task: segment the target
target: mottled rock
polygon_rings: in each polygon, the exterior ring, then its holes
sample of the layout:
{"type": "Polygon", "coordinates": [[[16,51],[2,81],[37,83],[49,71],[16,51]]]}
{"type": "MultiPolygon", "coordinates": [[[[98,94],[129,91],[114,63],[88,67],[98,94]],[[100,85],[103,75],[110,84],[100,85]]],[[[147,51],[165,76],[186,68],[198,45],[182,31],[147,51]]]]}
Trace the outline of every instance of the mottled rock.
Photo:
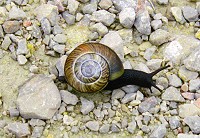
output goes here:
{"type": "Polygon", "coordinates": [[[139,104],[138,111],[142,113],[149,111],[149,110],[157,105],[157,99],[153,96],[152,97],[145,99],[140,105],[139,104]]]}
{"type": "Polygon", "coordinates": [[[88,121],[85,125],[86,127],[93,131],[98,131],[99,129],[99,125],[98,121],[88,121]]]}
{"type": "Polygon", "coordinates": [[[149,138],[164,138],[166,134],[167,131],[165,125],[160,125],[154,129],[149,138]]]}
{"type": "Polygon", "coordinates": [[[111,7],[113,3],[112,4],[112,0],[102,0],[99,2],[99,6],[103,9],[107,9],[111,7]]]}
{"type": "Polygon", "coordinates": [[[85,115],[87,114],[94,109],[94,102],[90,100],[85,99],[85,98],[82,97],[80,98],[82,106],[81,107],[81,113],[85,115]]]}
{"type": "Polygon", "coordinates": [[[61,90],[60,92],[61,96],[61,98],[66,104],[75,105],[77,104],[78,100],[77,96],[65,90],[61,90]]]}
{"type": "Polygon", "coordinates": [[[157,46],[158,46],[164,43],[169,41],[170,37],[171,37],[169,32],[166,31],[161,29],[159,29],[155,30],[155,31],[151,33],[149,40],[151,43],[157,46]]]}
{"type": "Polygon", "coordinates": [[[177,22],[178,22],[182,24],[186,22],[186,21],[183,16],[182,11],[180,7],[171,7],[171,10],[172,14],[177,22]]]}
{"type": "Polygon", "coordinates": [[[198,20],[199,18],[198,17],[199,15],[196,9],[188,6],[186,6],[182,8],[183,14],[183,15],[187,21],[188,20],[189,22],[193,22],[198,20]]]}
{"type": "Polygon", "coordinates": [[[51,26],[49,20],[47,18],[43,18],[41,21],[41,26],[44,33],[44,35],[50,34],[51,32],[51,26]]]}
{"type": "Polygon", "coordinates": [[[23,55],[28,54],[29,50],[28,52],[27,43],[27,42],[25,38],[24,39],[20,39],[18,42],[18,43],[16,54],[18,55],[23,54],[25,54],[23,55]]]}
{"type": "Polygon", "coordinates": [[[122,99],[124,97],[125,93],[125,92],[120,89],[116,89],[114,90],[113,90],[112,94],[111,99],[122,99]]]}
{"type": "Polygon", "coordinates": [[[9,16],[8,14],[9,18],[9,19],[14,20],[20,20],[26,18],[26,14],[22,9],[18,8],[15,6],[13,6],[9,12],[9,16]]]}
{"type": "Polygon", "coordinates": [[[132,28],[133,25],[135,20],[135,12],[134,8],[124,8],[119,14],[119,20],[122,25],[126,28],[132,28]]]}
{"type": "Polygon", "coordinates": [[[180,127],[181,123],[180,122],[180,118],[179,120],[178,116],[173,116],[169,118],[169,122],[170,126],[171,129],[175,129],[179,127],[180,127]]]}
{"type": "Polygon", "coordinates": [[[121,89],[127,93],[134,93],[138,91],[139,87],[140,86],[134,85],[125,85],[127,86],[123,86],[121,89]]]}
{"type": "Polygon", "coordinates": [[[154,70],[156,70],[160,68],[161,67],[162,59],[151,59],[152,60],[148,60],[146,63],[149,69],[154,70]]]}
{"type": "Polygon", "coordinates": [[[35,75],[24,83],[24,84],[19,87],[19,94],[17,98],[17,106],[20,112],[20,115],[23,117],[27,119],[29,118],[48,119],[52,118],[55,113],[60,106],[61,100],[59,91],[57,87],[54,83],[53,80],[46,76],[41,74],[42,75],[35,75]]]}
{"type": "Polygon", "coordinates": [[[172,75],[167,75],[169,81],[169,85],[176,87],[180,87],[182,84],[181,79],[175,74],[170,74],[172,75]]]}
{"type": "Polygon", "coordinates": [[[33,26],[32,33],[33,37],[37,38],[41,38],[42,37],[42,33],[39,26],[35,24],[33,26]]]}
{"type": "Polygon", "coordinates": [[[97,10],[97,4],[95,3],[91,3],[86,5],[82,8],[83,13],[86,14],[91,14],[97,10]]]}
{"type": "Polygon", "coordinates": [[[16,136],[17,137],[26,137],[31,134],[29,127],[27,123],[13,122],[15,123],[12,123],[8,124],[7,128],[9,132],[10,132],[16,136]]]}
{"type": "Polygon", "coordinates": [[[104,25],[101,23],[97,23],[93,25],[90,27],[91,32],[92,31],[94,31],[99,32],[97,33],[101,36],[103,36],[108,33],[108,28],[104,25]]]}
{"type": "Polygon", "coordinates": [[[69,11],[66,11],[62,13],[62,15],[68,25],[73,25],[75,22],[75,16],[69,13],[67,12],[69,11]]]}
{"type": "Polygon", "coordinates": [[[52,31],[54,35],[58,34],[62,34],[63,32],[63,31],[62,27],[57,24],[57,25],[54,26],[52,31]]]}
{"type": "Polygon", "coordinates": [[[99,132],[102,133],[108,133],[110,128],[110,125],[108,124],[104,124],[100,127],[99,132]]]}
{"type": "Polygon", "coordinates": [[[146,60],[150,60],[152,56],[156,50],[156,46],[152,46],[152,47],[146,49],[145,54],[144,52],[144,57],[146,60]]]}
{"type": "Polygon", "coordinates": [[[10,39],[10,38],[7,34],[4,38],[4,39],[1,45],[1,48],[5,50],[9,50],[8,49],[12,42],[10,39]]]}
{"type": "Polygon", "coordinates": [[[200,108],[199,108],[193,104],[181,104],[183,105],[179,105],[179,116],[183,118],[190,116],[200,115],[200,108]]]}
{"type": "Polygon", "coordinates": [[[78,8],[80,3],[78,1],[74,0],[69,0],[68,2],[67,9],[68,9],[70,14],[75,15],[76,12],[78,8]]]}
{"type": "Polygon", "coordinates": [[[15,108],[13,108],[9,109],[10,118],[11,117],[18,117],[19,115],[19,110],[15,108]]]}
{"type": "Polygon", "coordinates": [[[4,28],[5,33],[11,34],[17,32],[18,31],[20,27],[20,23],[17,21],[5,21],[3,25],[3,30],[4,28]]]}
{"type": "Polygon", "coordinates": [[[180,102],[184,102],[185,100],[181,95],[180,91],[177,90],[179,89],[175,89],[177,88],[170,86],[172,87],[167,88],[163,94],[162,95],[162,99],[164,100],[173,101],[180,102]]]}
{"type": "Polygon", "coordinates": [[[118,126],[116,124],[112,123],[111,128],[112,133],[116,133],[120,132],[120,130],[118,126]]]}
{"type": "Polygon", "coordinates": [[[183,121],[188,125],[194,134],[200,134],[200,117],[196,115],[197,116],[191,116],[185,117],[183,121]]]}
{"type": "Polygon", "coordinates": [[[183,66],[182,65],[179,69],[179,70],[178,74],[181,79],[185,81],[190,81],[188,80],[196,79],[198,77],[198,73],[196,72],[195,72],[188,70],[183,66]]]}

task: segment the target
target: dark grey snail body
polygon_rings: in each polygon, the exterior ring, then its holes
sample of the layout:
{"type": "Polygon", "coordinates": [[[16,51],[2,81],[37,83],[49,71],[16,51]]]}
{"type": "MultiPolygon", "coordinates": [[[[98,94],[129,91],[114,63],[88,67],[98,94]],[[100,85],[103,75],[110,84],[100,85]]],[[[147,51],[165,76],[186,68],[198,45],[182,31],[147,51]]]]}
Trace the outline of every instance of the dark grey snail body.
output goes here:
{"type": "Polygon", "coordinates": [[[121,61],[117,55],[113,50],[106,46],[102,44],[96,43],[86,43],[80,45],[73,50],[69,55],[65,63],[64,71],[65,73],[65,78],[67,82],[70,86],[77,91],[84,92],[95,92],[103,90],[103,89],[110,90],[116,89],[128,85],[136,85],[147,88],[151,89],[152,86],[161,91],[155,84],[151,78],[160,71],[170,66],[166,66],[155,71],[151,73],[146,73],[141,71],[128,69],[124,69],[121,61]]]}

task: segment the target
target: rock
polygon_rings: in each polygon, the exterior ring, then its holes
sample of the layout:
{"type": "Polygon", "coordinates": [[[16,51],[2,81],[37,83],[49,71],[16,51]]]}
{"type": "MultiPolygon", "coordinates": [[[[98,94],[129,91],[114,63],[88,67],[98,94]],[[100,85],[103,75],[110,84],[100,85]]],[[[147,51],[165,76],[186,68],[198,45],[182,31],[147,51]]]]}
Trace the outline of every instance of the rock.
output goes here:
{"type": "Polygon", "coordinates": [[[136,95],[136,93],[129,93],[125,95],[121,101],[123,103],[127,103],[135,99],[136,95]]]}
{"type": "Polygon", "coordinates": [[[31,65],[29,69],[30,72],[36,74],[39,72],[39,68],[35,65],[31,65]]]}
{"type": "Polygon", "coordinates": [[[57,24],[57,26],[56,24],[53,28],[53,31],[52,31],[54,35],[58,34],[62,34],[63,32],[63,31],[62,27],[57,24]]]}
{"type": "Polygon", "coordinates": [[[62,34],[56,34],[53,38],[53,40],[59,43],[66,43],[67,40],[66,35],[62,34]]]}
{"type": "Polygon", "coordinates": [[[76,126],[72,126],[71,131],[72,133],[76,133],[76,135],[79,131],[79,128],[76,126]]]}
{"type": "Polygon", "coordinates": [[[112,0],[113,3],[115,7],[119,12],[123,10],[125,8],[131,7],[132,8],[136,7],[136,2],[132,0],[112,0]]]}
{"type": "Polygon", "coordinates": [[[44,35],[47,35],[51,33],[51,26],[49,20],[47,18],[43,18],[41,21],[41,27],[44,33],[44,35]]]}
{"type": "Polygon", "coordinates": [[[149,40],[153,45],[159,46],[164,43],[169,41],[170,37],[171,37],[169,32],[166,31],[161,29],[159,29],[155,30],[155,31],[151,33],[149,40]]]}
{"type": "Polygon", "coordinates": [[[31,134],[29,127],[27,123],[13,122],[15,123],[9,123],[7,127],[8,131],[15,135],[17,137],[26,137],[31,134]]]}
{"type": "Polygon", "coordinates": [[[112,0],[102,0],[99,2],[99,6],[103,9],[105,9],[105,10],[109,8],[113,5],[112,0]]]}
{"type": "Polygon", "coordinates": [[[153,96],[151,97],[150,97],[146,99],[139,105],[138,110],[141,114],[142,113],[149,111],[152,107],[153,109],[157,104],[157,99],[153,96]]]}
{"type": "Polygon", "coordinates": [[[128,126],[127,129],[129,133],[133,134],[134,133],[137,126],[135,120],[132,120],[129,124],[128,122],[128,126]]]}
{"type": "Polygon", "coordinates": [[[31,119],[29,122],[29,123],[32,127],[39,126],[45,126],[45,122],[43,120],[37,119],[31,119]]]}
{"type": "Polygon", "coordinates": [[[94,109],[93,112],[96,117],[100,118],[101,116],[101,110],[99,109],[94,109]]]}
{"type": "Polygon", "coordinates": [[[193,104],[181,104],[183,105],[179,105],[179,116],[183,118],[190,116],[200,115],[200,108],[199,108],[193,104]]]}
{"type": "Polygon", "coordinates": [[[78,8],[80,3],[78,1],[74,0],[69,0],[68,2],[67,9],[68,9],[70,14],[75,15],[76,12],[78,8]]]}
{"type": "Polygon", "coordinates": [[[112,94],[111,99],[122,99],[124,97],[125,93],[125,92],[120,89],[116,89],[114,90],[113,90],[112,94]]]}
{"type": "Polygon", "coordinates": [[[32,133],[31,137],[33,137],[37,138],[41,137],[44,129],[44,127],[34,127],[32,131],[32,133]]]}
{"type": "Polygon", "coordinates": [[[51,119],[60,106],[61,102],[60,94],[58,89],[56,85],[54,84],[53,80],[46,76],[41,74],[42,75],[35,75],[24,83],[24,84],[19,87],[19,94],[17,98],[17,106],[20,112],[20,114],[23,118],[27,119],[30,118],[47,119],[51,119]]]}
{"type": "Polygon", "coordinates": [[[200,138],[200,136],[199,135],[187,134],[179,133],[177,137],[178,138],[200,138]]]}
{"type": "Polygon", "coordinates": [[[87,128],[93,131],[98,131],[99,129],[99,125],[98,121],[88,121],[85,125],[87,128]]]}
{"type": "Polygon", "coordinates": [[[5,50],[9,50],[8,49],[12,42],[10,39],[10,38],[7,34],[4,38],[4,39],[1,45],[1,48],[5,50]]]}
{"type": "Polygon", "coordinates": [[[177,75],[173,74],[171,75],[167,75],[169,81],[169,85],[176,87],[180,87],[182,84],[181,80],[177,75]]]}
{"type": "Polygon", "coordinates": [[[63,123],[66,125],[72,125],[73,121],[74,123],[74,118],[70,116],[66,115],[64,115],[63,119],[63,123]]]}
{"type": "Polygon", "coordinates": [[[189,89],[189,87],[187,83],[185,83],[181,86],[181,90],[185,92],[187,92],[189,89]]]}
{"type": "Polygon", "coordinates": [[[175,89],[177,88],[170,86],[172,87],[167,88],[163,94],[162,93],[162,98],[163,100],[172,101],[181,102],[185,102],[185,100],[181,95],[180,91],[177,90],[179,89],[175,89]]]}
{"type": "Polygon", "coordinates": [[[126,28],[132,28],[133,25],[135,20],[135,12],[134,8],[129,8],[131,7],[127,8],[124,8],[119,14],[119,20],[122,25],[126,28]]]}
{"type": "Polygon", "coordinates": [[[17,56],[17,60],[19,64],[20,65],[25,65],[27,62],[28,61],[24,55],[19,55],[17,56]]]}
{"type": "Polygon", "coordinates": [[[145,54],[144,52],[144,57],[146,60],[150,60],[152,56],[156,50],[156,46],[152,46],[152,47],[146,49],[145,54]]]}
{"type": "Polygon", "coordinates": [[[179,127],[180,127],[181,123],[180,124],[180,120],[177,116],[173,116],[169,118],[169,122],[170,126],[171,129],[175,129],[179,127]]]}
{"type": "Polygon", "coordinates": [[[188,6],[186,6],[182,8],[183,14],[183,15],[187,21],[188,20],[190,22],[194,22],[198,20],[199,18],[198,17],[199,15],[196,9],[188,6]]]}
{"type": "Polygon", "coordinates": [[[64,54],[65,52],[65,45],[61,45],[57,44],[59,45],[54,45],[53,47],[54,51],[59,52],[57,53],[64,54]]]}
{"type": "Polygon", "coordinates": [[[81,113],[85,115],[87,114],[94,109],[94,102],[90,100],[85,99],[85,98],[82,97],[80,98],[82,106],[81,107],[81,113]]]}
{"type": "Polygon", "coordinates": [[[186,21],[183,16],[182,11],[180,7],[171,7],[171,10],[172,14],[177,22],[178,22],[182,24],[186,22],[186,21]]]}
{"type": "Polygon", "coordinates": [[[151,34],[151,31],[150,18],[148,11],[146,10],[142,11],[144,10],[141,10],[137,12],[135,20],[134,25],[138,31],[142,34],[149,35],[151,34]]]}
{"type": "Polygon", "coordinates": [[[157,0],[157,3],[161,5],[167,5],[169,1],[167,0],[157,0]]]}
{"type": "Polygon", "coordinates": [[[148,60],[146,63],[149,69],[154,70],[156,70],[160,68],[161,67],[162,59],[151,59],[152,60],[148,60]]]}
{"type": "Polygon", "coordinates": [[[97,23],[93,25],[90,27],[91,32],[92,31],[94,31],[99,32],[97,33],[101,36],[103,36],[108,33],[108,28],[101,23],[97,23]]]}
{"type": "Polygon", "coordinates": [[[188,125],[194,134],[200,134],[200,117],[196,115],[197,116],[191,116],[185,117],[183,121],[188,125]]]}
{"type": "Polygon", "coordinates": [[[16,53],[17,55],[24,54],[24,55],[28,54],[29,50],[28,52],[27,46],[27,42],[25,38],[24,39],[20,39],[18,42],[17,50],[16,53]]]}
{"type": "Polygon", "coordinates": [[[200,2],[197,2],[196,4],[196,8],[199,14],[200,14],[200,2]]]}
{"type": "Polygon", "coordinates": [[[199,39],[200,41],[200,28],[195,34],[195,38],[199,39]]]}
{"type": "Polygon", "coordinates": [[[19,110],[15,108],[13,108],[9,109],[10,118],[11,117],[18,117],[19,115],[19,110]]]}
{"type": "Polygon", "coordinates": [[[88,37],[90,41],[95,40],[99,38],[99,34],[96,32],[94,32],[90,34],[89,35],[88,37]]]}
{"type": "Polygon", "coordinates": [[[159,85],[163,86],[165,88],[169,87],[168,86],[168,80],[167,79],[163,77],[158,77],[160,78],[156,79],[156,84],[159,85]]]}
{"type": "Polygon", "coordinates": [[[4,32],[1,24],[0,27],[0,38],[3,38],[4,36],[4,32]]]}
{"type": "Polygon", "coordinates": [[[77,13],[76,16],[76,21],[79,21],[85,16],[81,13],[77,13]]]}
{"type": "Polygon", "coordinates": [[[108,124],[104,124],[100,127],[99,132],[102,133],[108,133],[110,128],[110,125],[108,124]]]}
{"type": "Polygon", "coordinates": [[[139,87],[140,86],[134,85],[125,85],[127,86],[123,86],[121,89],[127,93],[134,93],[138,91],[139,87]]]}
{"type": "Polygon", "coordinates": [[[181,66],[179,69],[179,70],[178,74],[180,78],[184,81],[188,81],[194,79],[196,79],[198,77],[198,73],[196,72],[191,71],[187,70],[184,66],[181,66]]]}
{"type": "Polygon", "coordinates": [[[24,20],[22,19],[26,18],[26,14],[22,9],[18,8],[15,6],[13,6],[9,12],[9,16],[8,14],[9,18],[9,19],[14,20],[24,20]]]}
{"type": "Polygon", "coordinates": [[[61,96],[61,98],[66,104],[75,105],[77,104],[78,100],[77,96],[65,90],[61,90],[60,92],[61,96]]]}
{"type": "Polygon", "coordinates": [[[62,15],[68,25],[71,25],[75,24],[75,16],[68,13],[68,11],[66,11],[62,13],[62,15]]]}
{"type": "Polygon", "coordinates": [[[189,85],[189,90],[192,92],[194,92],[200,89],[200,78],[196,78],[198,79],[190,80],[189,85]]]}
{"type": "Polygon", "coordinates": [[[57,24],[58,8],[58,7],[51,4],[41,4],[41,5],[37,7],[34,11],[34,15],[35,14],[37,19],[39,22],[44,18],[46,17],[50,22],[51,24],[51,26],[53,26],[57,24]]]}
{"type": "Polygon", "coordinates": [[[42,33],[39,26],[35,24],[33,26],[32,33],[33,37],[37,38],[41,38],[42,37],[42,33]]]}
{"type": "Polygon", "coordinates": [[[193,52],[191,52],[191,54],[183,61],[185,65],[186,68],[192,71],[200,71],[200,57],[199,59],[200,51],[200,46],[196,47],[198,48],[195,48],[193,52]]]}
{"type": "Polygon", "coordinates": [[[20,23],[17,21],[5,21],[3,24],[3,28],[5,32],[6,33],[11,34],[17,32],[20,28],[20,23]]]}
{"type": "Polygon", "coordinates": [[[91,14],[97,10],[97,4],[95,3],[91,3],[86,5],[82,8],[83,13],[86,14],[91,14]]]}
{"type": "Polygon", "coordinates": [[[100,42],[101,43],[108,46],[116,52],[120,58],[121,59],[123,60],[124,58],[124,52],[123,41],[121,37],[118,32],[114,31],[111,31],[103,37],[100,42]]]}
{"type": "Polygon", "coordinates": [[[189,100],[193,100],[195,98],[195,94],[193,93],[187,92],[183,92],[185,93],[181,93],[184,98],[189,100]]]}
{"type": "Polygon", "coordinates": [[[165,136],[167,131],[165,126],[164,125],[160,125],[154,129],[149,138],[164,138],[165,136]]]}
{"type": "Polygon", "coordinates": [[[160,20],[153,20],[152,22],[151,20],[151,25],[154,30],[156,30],[160,28],[161,28],[162,24],[162,21],[160,20]]]}
{"type": "Polygon", "coordinates": [[[116,133],[120,131],[119,127],[115,124],[113,123],[112,122],[111,129],[112,133],[116,133]]]}
{"type": "Polygon", "coordinates": [[[105,10],[100,10],[93,12],[91,17],[91,21],[100,22],[107,26],[109,26],[114,22],[116,15],[105,10]]]}
{"type": "Polygon", "coordinates": [[[67,56],[68,55],[63,55],[61,58],[60,57],[56,63],[56,67],[58,71],[60,77],[61,76],[65,76],[64,73],[64,67],[67,56]]]}

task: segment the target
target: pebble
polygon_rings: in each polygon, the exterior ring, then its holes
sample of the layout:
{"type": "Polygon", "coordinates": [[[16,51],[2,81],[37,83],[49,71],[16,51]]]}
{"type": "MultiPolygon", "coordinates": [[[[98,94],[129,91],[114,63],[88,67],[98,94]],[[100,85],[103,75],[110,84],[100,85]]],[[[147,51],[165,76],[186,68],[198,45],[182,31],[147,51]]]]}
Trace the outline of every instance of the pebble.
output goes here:
{"type": "Polygon", "coordinates": [[[137,90],[136,100],[142,101],[144,98],[144,96],[142,92],[138,91],[137,90]]]}
{"type": "Polygon", "coordinates": [[[181,134],[178,134],[177,138],[200,138],[200,136],[199,135],[187,134],[179,133],[181,134]]]}
{"type": "Polygon", "coordinates": [[[111,99],[121,99],[125,96],[125,92],[120,89],[117,89],[113,90],[112,94],[111,99]]]}
{"type": "Polygon", "coordinates": [[[80,2],[85,3],[89,2],[89,0],[79,0],[80,2]]]}
{"type": "Polygon", "coordinates": [[[28,54],[29,50],[28,52],[27,46],[27,42],[25,38],[24,39],[20,39],[18,42],[17,51],[16,50],[17,55],[26,54],[28,54]]]}
{"type": "Polygon", "coordinates": [[[119,12],[123,10],[125,8],[132,7],[133,9],[136,5],[136,2],[128,0],[112,0],[113,3],[115,7],[119,12]]]}
{"type": "Polygon", "coordinates": [[[183,118],[190,116],[200,115],[200,108],[199,108],[193,104],[181,104],[183,105],[179,105],[178,109],[179,107],[179,116],[183,118]]]}
{"type": "Polygon", "coordinates": [[[73,15],[68,13],[68,11],[66,11],[62,13],[62,15],[68,25],[71,25],[75,24],[75,16],[73,15]]]}
{"type": "Polygon", "coordinates": [[[35,65],[31,65],[29,69],[30,72],[35,74],[39,72],[39,68],[35,65]]]}
{"type": "Polygon", "coordinates": [[[177,22],[178,22],[182,24],[186,22],[186,21],[183,16],[182,11],[180,7],[171,7],[171,10],[172,14],[177,22]]]}
{"type": "Polygon", "coordinates": [[[86,14],[91,14],[97,10],[97,4],[95,3],[91,3],[86,5],[82,8],[83,13],[86,14]]]}
{"type": "Polygon", "coordinates": [[[25,18],[26,18],[26,14],[22,9],[18,8],[15,6],[13,6],[9,12],[9,16],[8,14],[10,20],[21,20],[25,18]]]}
{"type": "Polygon", "coordinates": [[[198,17],[199,15],[196,9],[188,6],[186,6],[182,8],[183,15],[187,21],[192,22],[194,22],[198,20],[198,17]]]}
{"type": "Polygon", "coordinates": [[[54,83],[53,80],[48,77],[44,75],[40,74],[41,75],[35,75],[23,84],[19,89],[19,94],[17,98],[17,106],[20,112],[20,114],[23,118],[28,119],[28,118],[45,119],[51,119],[60,106],[61,102],[61,99],[59,91],[57,87],[54,83]]]}
{"type": "Polygon", "coordinates": [[[1,45],[1,48],[5,50],[9,50],[8,49],[12,42],[10,39],[10,38],[7,34],[4,38],[4,39],[1,45]]]}
{"type": "Polygon", "coordinates": [[[161,67],[162,59],[151,59],[152,60],[148,60],[146,63],[149,69],[154,70],[156,70],[160,68],[161,67]]]}
{"type": "Polygon", "coordinates": [[[156,127],[150,135],[149,138],[164,138],[166,134],[167,131],[165,126],[163,125],[158,125],[160,126],[156,127]]]}
{"type": "Polygon", "coordinates": [[[77,11],[80,4],[78,1],[74,0],[69,0],[68,2],[67,9],[68,9],[70,14],[75,15],[76,11],[77,11]]]}
{"type": "Polygon", "coordinates": [[[183,121],[188,125],[194,134],[200,134],[200,117],[196,115],[197,116],[191,116],[185,117],[183,121]]]}
{"type": "Polygon", "coordinates": [[[138,110],[141,114],[142,113],[149,111],[152,107],[153,109],[157,104],[158,103],[157,99],[153,96],[151,97],[150,97],[146,99],[139,105],[138,110]]]}
{"type": "Polygon", "coordinates": [[[32,127],[39,126],[45,126],[46,123],[42,120],[40,119],[31,119],[29,122],[29,123],[32,127]]]}
{"type": "Polygon", "coordinates": [[[43,18],[41,21],[41,27],[44,33],[44,35],[47,35],[51,33],[51,25],[48,19],[47,18],[43,18]]]}
{"type": "Polygon", "coordinates": [[[27,123],[13,122],[15,123],[9,123],[7,127],[8,131],[15,135],[17,136],[15,137],[25,137],[31,134],[29,127],[27,123]]]}
{"type": "Polygon", "coordinates": [[[167,75],[167,77],[169,81],[169,85],[176,87],[180,87],[182,84],[182,82],[180,78],[175,74],[170,74],[172,75],[167,75]]]}
{"type": "Polygon", "coordinates": [[[77,13],[76,16],[76,21],[79,21],[85,16],[81,13],[77,13]]]}
{"type": "Polygon", "coordinates": [[[129,93],[125,95],[121,101],[123,103],[127,103],[135,99],[136,95],[136,93],[129,93]]]}
{"type": "Polygon", "coordinates": [[[118,126],[116,124],[112,123],[111,128],[112,133],[116,133],[120,132],[120,130],[118,126]]]}
{"type": "Polygon", "coordinates": [[[181,90],[185,92],[187,92],[189,89],[189,87],[187,83],[185,83],[181,86],[181,90]]]}
{"type": "Polygon", "coordinates": [[[65,76],[64,73],[64,67],[67,56],[68,55],[64,55],[62,56],[57,60],[56,65],[57,71],[58,69],[59,76],[65,76]]]}
{"type": "Polygon", "coordinates": [[[164,86],[162,87],[166,89],[167,88],[169,84],[168,80],[164,77],[160,77],[156,79],[156,84],[159,85],[164,86]]]}
{"type": "Polygon", "coordinates": [[[67,40],[66,35],[62,34],[56,34],[53,38],[54,41],[60,43],[66,43],[67,40]]]}
{"type": "Polygon", "coordinates": [[[96,32],[94,32],[90,34],[89,35],[88,37],[90,41],[95,40],[99,38],[99,34],[96,32]]]}
{"type": "Polygon", "coordinates": [[[178,91],[175,87],[171,86],[172,87],[167,88],[163,94],[162,95],[162,99],[165,100],[170,101],[181,102],[185,102],[185,100],[181,95],[180,91],[178,91]]]}
{"type": "Polygon", "coordinates": [[[90,17],[91,21],[97,22],[100,22],[107,26],[110,26],[115,20],[116,15],[105,10],[99,10],[94,12],[93,11],[91,18],[90,17]]]}
{"type": "Polygon", "coordinates": [[[197,2],[196,4],[196,8],[199,14],[200,14],[200,2],[197,2]]]}
{"type": "Polygon", "coordinates": [[[78,101],[78,100],[77,96],[65,90],[61,90],[60,93],[62,101],[63,101],[67,104],[72,105],[76,105],[78,101]]]}
{"type": "Polygon", "coordinates": [[[134,8],[124,8],[119,14],[119,20],[122,25],[126,28],[132,28],[133,24],[134,24],[135,18],[136,14],[135,16],[135,12],[134,8]]]}
{"type": "Polygon", "coordinates": [[[20,65],[25,65],[27,62],[28,61],[24,55],[19,55],[17,56],[17,60],[19,64],[20,65]]]}
{"type": "Polygon", "coordinates": [[[42,37],[42,33],[39,26],[35,24],[33,26],[32,32],[32,36],[36,38],[41,38],[42,37]]]}
{"type": "Polygon", "coordinates": [[[189,100],[193,100],[195,97],[194,93],[186,92],[182,93],[181,93],[184,98],[189,100]]]}
{"type": "Polygon", "coordinates": [[[103,9],[105,9],[105,10],[109,8],[113,5],[112,0],[102,0],[99,2],[99,6],[103,9]]]}
{"type": "Polygon", "coordinates": [[[180,124],[180,120],[178,116],[173,116],[169,118],[169,122],[170,126],[171,129],[175,129],[179,127],[180,127],[181,123],[180,124]]]}
{"type": "Polygon", "coordinates": [[[62,27],[57,24],[53,27],[52,33],[53,32],[54,35],[58,34],[62,34],[63,32],[63,31],[62,27]]]}
{"type": "Polygon", "coordinates": [[[72,126],[71,131],[73,133],[77,134],[79,132],[79,128],[76,126],[72,126]]]}
{"type": "Polygon", "coordinates": [[[85,99],[85,98],[82,97],[80,98],[81,102],[81,106],[82,104],[81,109],[81,113],[85,115],[87,114],[94,109],[94,102],[90,100],[85,99]]]}
{"type": "Polygon", "coordinates": [[[129,123],[128,122],[128,126],[127,129],[129,133],[133,134],[134,133],[137,126],[136,122],[137,121],[133,120],[129,123]]]}
{"type": "Polygon", "coordinates": [[[156,30],[160,28],[161,28],[162,24],[162,21],[160,20],[153,20],[152,22],[151,20],[151,25],[154,30],[156,30]]]}
{"type": "Polygon", "coordinates": [[[149,60],[153,57],[152,56],[156,50],[156,46],[152,46],[152,47],[146,49],[144,54],[144,58],[147,60],[149,60]]]}
{"type": "Polygon", "coordinates": [[[19,110],[15,108],[13,108],[9,109],[10,118],[11,117],[18,117],[19,115],[19,110]]]}
{"type": "Polygon", "coordinates": [[[134,93],[138,91],[139,87],[140,86],[134,85],[128,85],[124,86],[121,88],[124,92],[129,93],[134,93]]]}
{"type": "Polygon", "coordinates": [[[44,127],[39,126],[41,127],[36,126],[38,127],[34,127],[32,131],[32,135],[30,136],[37,138],[41,137],[44,129],[44,127]]]}
{"type": "Polygon", "coordinates": [[[54,45],[53,48],[53,50],[61,54],[64,54],[65,52],[65,45],[63,45],[57,44],[59,45],[54,45]]]}
{"type": "Polygon", "coordinates": [[[153,45],[159,46],[164,43],[169,41],[170,37],[171,37],[169,32],[166,31],[161,29],[159,29],[155,30],[155,31],[151,33],[149,40],[153,45]]]}
{"type": "Polygon", "coordinates": [[[70,116],[66,115],[64,115],[63,119],[63,123],[66,125],[72,125],[73,121],[74,123],[74,118],[70,116]]]}
{"type": "Polygon", "coordinates": [[[142,125],[141,129],[144,133],[148,134],[150,131],[150,127],[145,125],[142,125]]]}
{"type": "Polygon", "coordinates": [[[104,133],[104,134],[109,132],[110,128],[110,124],[104,124],[100,127],[99,131],[100,133],[104,133]]]}
{"type": "Polygon", "coordinates": [[[169,1],[170,0],[157,0],[157,3],[161,5],[167,5],[169,1]]]}
{"type": "Polygon", "coordinates": [[[20,28],[20,23],[17,21],[5,21],[3,24],[3,28],[5,32],[6,33],[11,34],[17,32],[20,28]]]}
{"type": "Polygon", "coordinates": [[[92,131],[98,131],[99,129],[99,122],[97,121],[88,121],[85,125],[86,127],[92,131]]]}
{"type": "Polygon", "coordinates": [[[7,124],[5,120],[0,120],[0,128],[3,129],[7,124]]]}
{"type": "Polygon", "coordinates": [[[180,78],[184,81],[188,81],[194,79],[196,79],[198,77],[198,73],[196,72],[195,72],[188,70],[183,66],[182,65],[179,69],[179,70],[178,74],[180,78]]]}
{"type": "Polygon", "coordinates": [[[108,32],[108,28],[100,22],[101,23],[97,23],[91,26],[90,29],[90,30],[94,32],[94,31],[98,32],[99,35],[102,36],[106,35],[108,32]]]}
{"type": "Polygon", "coordinates": [[[108,109],[108,115],[110,119],[112,117],[115,116],[115,111],[111,110],[113,109],[108,109]]]}

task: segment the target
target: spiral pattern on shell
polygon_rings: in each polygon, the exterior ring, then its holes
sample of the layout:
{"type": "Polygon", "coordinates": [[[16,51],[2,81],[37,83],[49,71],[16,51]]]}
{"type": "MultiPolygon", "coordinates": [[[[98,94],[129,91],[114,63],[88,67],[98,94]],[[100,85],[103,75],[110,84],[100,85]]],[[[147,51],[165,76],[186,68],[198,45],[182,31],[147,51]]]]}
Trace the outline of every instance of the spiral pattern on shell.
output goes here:
{"type": "Polygon", "coordinates": [[[68,84],[73,87],[76,91],[83,92],[96,92],[102,90],[108,84],[109,80],[113,80],[119,77],[123,74],[124,71],[123,66],[121,61],[117,55],[113,50],[106,46],[102,44],[96,43],[86,43],[80,45],[73,50],[69,55],[65,63],[65,77],[67,81],[68,84]]]}

